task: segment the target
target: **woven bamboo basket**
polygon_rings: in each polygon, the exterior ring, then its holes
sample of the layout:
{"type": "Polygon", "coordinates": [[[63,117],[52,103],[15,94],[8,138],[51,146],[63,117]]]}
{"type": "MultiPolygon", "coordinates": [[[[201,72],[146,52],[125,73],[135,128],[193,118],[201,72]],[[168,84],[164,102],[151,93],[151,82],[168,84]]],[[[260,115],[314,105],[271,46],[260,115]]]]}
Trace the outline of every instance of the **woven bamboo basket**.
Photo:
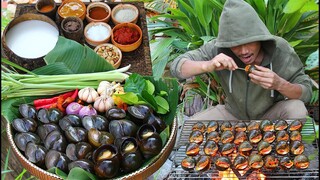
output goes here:
{"type": "MultiPolygon", "coordinates": [[[[118,179],[134,180],[135,179],[145,179],[151,175],[155,172],[162,166],[169,156],[173,149],[175,142],[177,134],[177,121],[175,118],[170,128],[170,134],[169,138],[167,142],[159,154],[148,165],[141,168],[131,173],[124,176],[118,177],[118,179]]],[[[62,179],[62,178],[41,168],[40,168],[26,159],[25,157],[20,151],[15,144],[13,139],[12,128],[10,123],[7,123],[6,132],[7,130],[7,136],[11,147],[12,147],[13,151],[24,168],[32,174],[42,180],[58,180],[62,179]]]]}

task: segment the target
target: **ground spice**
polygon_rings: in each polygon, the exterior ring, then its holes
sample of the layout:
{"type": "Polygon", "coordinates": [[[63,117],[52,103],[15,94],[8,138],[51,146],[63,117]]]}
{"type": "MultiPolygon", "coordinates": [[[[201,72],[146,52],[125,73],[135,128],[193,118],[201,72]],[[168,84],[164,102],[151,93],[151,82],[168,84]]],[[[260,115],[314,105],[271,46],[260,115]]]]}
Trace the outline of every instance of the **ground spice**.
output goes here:
{"type": "Polygon", "coordinates": [[[46,5],[42,7],[41,6],[40,12],[47,12],[51,11],[54,7],[53,5],[46,5]]]}
{"type": "Polygon", "coordinates": [[[128,27],[125,26],[120,28],[116,30],[115,29],[114,36],[114,40],[118,43],[124,45],[131,44],[135,42],[139,39],[140,36],[138,31],[135,29],[128,27]]]}
{"type": "Polygon", "coordinates": [[[94,7],[90,9],[89,12],[89,17],[93,18],[91,19],[101,20],[107,17],[109,13],[108,12],[105,8],[101,7],[94,7]]]}

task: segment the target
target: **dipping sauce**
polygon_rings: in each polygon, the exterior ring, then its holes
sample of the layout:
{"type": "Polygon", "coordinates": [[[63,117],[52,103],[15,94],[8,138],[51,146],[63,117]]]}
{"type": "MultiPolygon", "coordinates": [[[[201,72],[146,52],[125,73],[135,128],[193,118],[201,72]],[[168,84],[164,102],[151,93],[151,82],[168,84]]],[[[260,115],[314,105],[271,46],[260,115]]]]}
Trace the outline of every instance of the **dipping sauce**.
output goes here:
{"type": "Polygon", "coordinates": [[[97,20],[101,20],[107,17],[109,13],[108,12],[105,8],[101,7],[92,7],[89,11],[89,16],[93,19],[97,20]]]}
{"type": "Polygon", "coordinates": [[[136,29],[124,26],[114,31],[114,40],[118,43],[124,45],[131,44],[137,41],[138,40],[140,36],[138,31],[136,29]]]}
{"type": "Polygon", "coordinates": [[[9,29],[5,36],[7,45],[15,54],[21,57],[26,58],[37,58],[41,57],[45,55],[54,48],[58,40],[59,35],[59,31],[55,27],[48,23],[43,21],[37,20],[28,20],[19,23],[9,29]]]}
{"type": "Polygon", "coordinates": [[[60,12],[61,16],[64,18],[71,16],[74,16],[79,17],[83,14],[85,10],[82,7],[80,3],[76,2],[69,2],[65,4],[61,7],[60,12]]]}

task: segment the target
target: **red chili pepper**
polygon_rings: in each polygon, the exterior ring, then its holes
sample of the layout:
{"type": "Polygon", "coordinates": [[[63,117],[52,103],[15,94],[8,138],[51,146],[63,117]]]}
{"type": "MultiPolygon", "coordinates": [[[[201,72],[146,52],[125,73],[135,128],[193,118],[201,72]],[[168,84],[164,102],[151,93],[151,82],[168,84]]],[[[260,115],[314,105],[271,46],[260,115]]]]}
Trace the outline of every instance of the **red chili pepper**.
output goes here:
{"type": "MultiPolygon", "coordinates": [[[[56,102],[57,102],[59,96],[57,96],[50,98],[40,99],[34,100],[33,104],[34,104],[35,107],[44,105],[48,104],[52,104],[56,102]]],[[[62,96],[66,98],[72,96],[74,92],[75,91],[72,91],[65,93],[60,96],[62,96]]]]}
{"type": "Polygon", "coordinates": [[[65,99],[73,95],[77,89],[76,90],[65,93],[58,96],[52,97],[53,98],[38,99],[33,101],[33,104],[36,109],[40,109],[42,107],[48,107],[48,109],[50,104],[51,105],[57,103],[58,99],[60,96],[64,99],[65,99]],[[48,106],[46,106],[47,104],[48,106]]]}

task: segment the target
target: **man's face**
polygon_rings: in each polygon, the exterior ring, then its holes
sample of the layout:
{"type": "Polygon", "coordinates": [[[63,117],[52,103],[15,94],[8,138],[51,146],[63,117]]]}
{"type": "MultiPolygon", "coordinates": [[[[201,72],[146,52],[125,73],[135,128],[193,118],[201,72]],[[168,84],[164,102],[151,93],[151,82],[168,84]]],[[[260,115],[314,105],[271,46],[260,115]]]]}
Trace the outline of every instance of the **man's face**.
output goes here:
{"type": "MultiPolygon", "coordinates": [[[[235,55],[245,64],[251,64],[253,63],[256,61],[260,51],[261,45],[261,43],[259,42],[251,42],[253,43],[249,43],[233,47],[230,48],[235,55]]],[[[256,62],[256,63],[260,63],[258,62],[256,62]]],[[[262,60],[257,60],[260,61],[262,60]]]]}

